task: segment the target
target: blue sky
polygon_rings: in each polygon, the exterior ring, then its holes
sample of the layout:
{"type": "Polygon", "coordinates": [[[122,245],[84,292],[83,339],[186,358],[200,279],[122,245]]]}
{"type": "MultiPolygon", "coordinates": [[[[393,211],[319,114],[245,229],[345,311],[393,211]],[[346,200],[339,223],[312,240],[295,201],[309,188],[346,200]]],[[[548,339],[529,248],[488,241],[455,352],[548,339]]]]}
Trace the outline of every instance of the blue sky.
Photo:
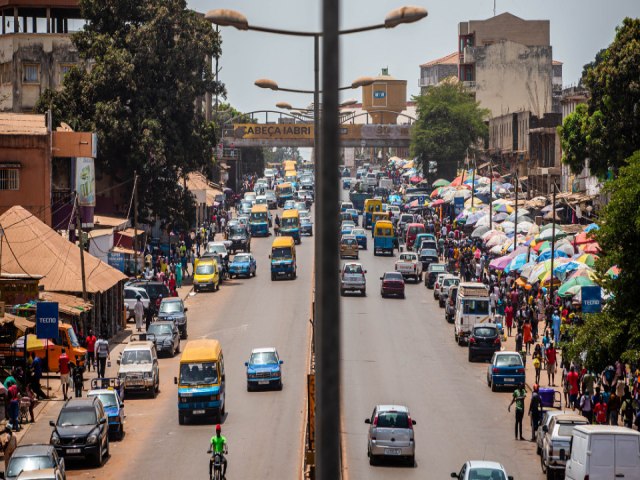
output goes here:
{"type": "MultiPolygon", "coordinates": [[[[420,22],[395,28],[342,37],[341,84],[346,85],[359,75],[376,75],[385,66],[396,78],[408,80],[408,95],[418,93],[419,64],[449,54],[456,49],[458,21],[490,18],[493,14],[493,0],[439,0],[428,2],[413,0],[405,3],[400,0],[342,0],[341,27],[348,28],[381,23],[388,12],[403,5],[419,5],[428,9],[430,15],[420,22]]],[[[255,79],[265,77],[274,79],[283,87],[309,89],[313,88],[313,39],[278,36],[256,32],[242,32],[224,26],[220,79],[226,84],[229,102],[243,112],[262,109],[273,109],[276,102],[287,101],[296,106],[308,105],[311,96],[263,90],[253,85],[255,79]]],[[[564,63],[563,77],[565,85],[577,83],[584,64],[592,61],[597,51],[607,46],[614,39],[615,29],[625,16],[640,17],[640,0],[497,0],[497,13],[509,12],[525,19],[548,19],[551,23],[551,41],[556,59],[564,63]]],[[[297,30],[319,30],[321,21],[321,0],[187,0],[189,7],[201,12],[219,8],[235,9],[245,14],[251,24],[297,30]]],[[[343,91],[343,98],[360,98],[360,91],[343,91]]]]}

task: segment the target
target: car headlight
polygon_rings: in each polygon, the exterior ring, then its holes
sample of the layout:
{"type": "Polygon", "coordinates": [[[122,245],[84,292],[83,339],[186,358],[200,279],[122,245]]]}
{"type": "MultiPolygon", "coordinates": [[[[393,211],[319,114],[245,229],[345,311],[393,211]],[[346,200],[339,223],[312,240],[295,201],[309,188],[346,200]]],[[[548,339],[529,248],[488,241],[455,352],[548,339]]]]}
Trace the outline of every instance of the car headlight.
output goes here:
{"type": "Polygon", "coordinates": [[[55,432],[54,431],[51,437],[51,444],[54,445],[60,445],[60,439],[59,435],[55,432]]]}
{"type": "Polygon", "coordinates": [[[280,377],[281,373],[280,371],[275,371],[271,374],[275,377],[280,377]]]}
{"type": "Polygon", "coordinates": [[[172,340],[168,339],[164,341],[164,345],[166,346],[170,346],[172,344],[172,340]]]}
{"type": "Polygon", "coordinates": [[[152,372],[144,372],[143,377],[146,379],[151,379],[153,375],[152,376],[152,372]]]}
{"type": "Polygon", "coordinates": [[[98,435],[96,434],[92,434],[87,437],[87,443],[89,444],[93,444],[97,443],[98,439],[98,435]]]}

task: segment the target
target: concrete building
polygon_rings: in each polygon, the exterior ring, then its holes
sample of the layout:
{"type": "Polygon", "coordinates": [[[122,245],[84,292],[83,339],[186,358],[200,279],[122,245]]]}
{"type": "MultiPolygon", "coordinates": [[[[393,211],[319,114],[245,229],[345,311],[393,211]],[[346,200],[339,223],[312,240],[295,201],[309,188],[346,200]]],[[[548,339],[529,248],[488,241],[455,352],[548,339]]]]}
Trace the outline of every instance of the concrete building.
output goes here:
{"type": "MultiPolygon", "coordinates": [[[[550,41],[550,25],[548,20],[524,20],[509,13],[505,13],[485,20],[473,20],[459,23],[458,32],[458,77],[475,95],[481,106],[490,110],[493,117],[517,111],[529,111],[539,117],[554,109],[554,84],[557,90],[561,85],[562,66],[560,62],[553,63],[550,41]]],[[[557,107],[559,113],[559,97],[557,107]]]]}
{"type": "Polygon", "coordinates": [[[2,15],[2,25],[0,37],[0,111],[32,112],[40,95],[48,88],[60,89],[64,76],[71,67],[79,63],[78,53],[71,40],[70,33],[81,29],[84,23],[80,15],[79,0],[1,0],[0,11],[2,15]]]}
{"type": "Polygon", "coordinates": [[[95,202],[95,176],[93,170],[93,162],[96,152],[96,137],[90,133],[66,131],[49,131],[45,115],[36,115],[5,113],[0,113],[0,215],[15,205],[20,205],[53,229],[68,229],[75,193],[79,191],[79,200],[83,217],[87,222],[92,221],[93,209],[95,202]]]}
{"type": "Polygon", "coordinates": [[[493,117],[489,121],[489,145],[488,152],[495,170],[503,174],[517,172],[521,182],[525,187],[530,197],[550,193],[553,183],[559,184],[561,173],[561,160],[560,145],[556,130],[561,123],[561,114],[549,113],[540,118],[529,111],[525,111],[493,117]]]}
{"type": "Polygon", "coordinates": [[[420,71],[419,86],[421,90],[421,94],[424,94],[428,88],[436,85],[446,78],[458,76],[458,52],[453,52],[453,53],[435,60],[420,65],[420,71]]]}
{"type": "Polygon", "coordinates": [[[407,81],[397,79],[390,75],[387,68],[383,68],[381,74],[375,77],[375,83],[362,87],[362,108],[369,113],[374,124],[394,124],[399,114],[406,108],[407,100],[407,81]]]}

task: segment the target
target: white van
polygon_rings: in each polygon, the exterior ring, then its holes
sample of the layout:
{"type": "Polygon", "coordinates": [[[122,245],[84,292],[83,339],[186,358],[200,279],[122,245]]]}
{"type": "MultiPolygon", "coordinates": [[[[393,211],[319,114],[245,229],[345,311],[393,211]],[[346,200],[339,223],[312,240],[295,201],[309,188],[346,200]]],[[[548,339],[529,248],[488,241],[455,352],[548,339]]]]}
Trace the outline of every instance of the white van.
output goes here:
{"type": "Polygon", "coordinates": [[[618,479],[629,480],[640,480],[640,432],[618,426],[592,425],[575,426],[572,433],[571,455],[566,465],[565,476],[566,480],[614,480],[618,479]]]}
{"type": "Polygon", "coordinates": [[[468,337],[474,325],[481,323],[493,322],[493,312],[491,311],[489,299],[489,289],[487,285],[477,282],[463,282],[458,285],[458,289],[454,321],[454,335],[456,342],[460,345],[468,341],[468,337]]]}

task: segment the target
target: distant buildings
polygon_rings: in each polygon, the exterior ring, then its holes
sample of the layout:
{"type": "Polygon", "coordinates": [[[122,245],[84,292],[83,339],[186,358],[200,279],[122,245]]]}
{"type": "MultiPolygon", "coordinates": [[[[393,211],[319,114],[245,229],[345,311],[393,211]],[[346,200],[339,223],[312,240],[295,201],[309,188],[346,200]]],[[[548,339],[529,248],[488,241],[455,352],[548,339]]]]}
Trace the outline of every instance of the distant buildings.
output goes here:
{"type": "Polygon", "coordinates": [[[459,57],[458,52],[454,52],[446,56],[420,65],[420,73],[419,86],[421,90],[421,94],[425,93],[429,87],[435,86],[443,80],[450,77],[458,78],[458,61],[459,57]]]}

